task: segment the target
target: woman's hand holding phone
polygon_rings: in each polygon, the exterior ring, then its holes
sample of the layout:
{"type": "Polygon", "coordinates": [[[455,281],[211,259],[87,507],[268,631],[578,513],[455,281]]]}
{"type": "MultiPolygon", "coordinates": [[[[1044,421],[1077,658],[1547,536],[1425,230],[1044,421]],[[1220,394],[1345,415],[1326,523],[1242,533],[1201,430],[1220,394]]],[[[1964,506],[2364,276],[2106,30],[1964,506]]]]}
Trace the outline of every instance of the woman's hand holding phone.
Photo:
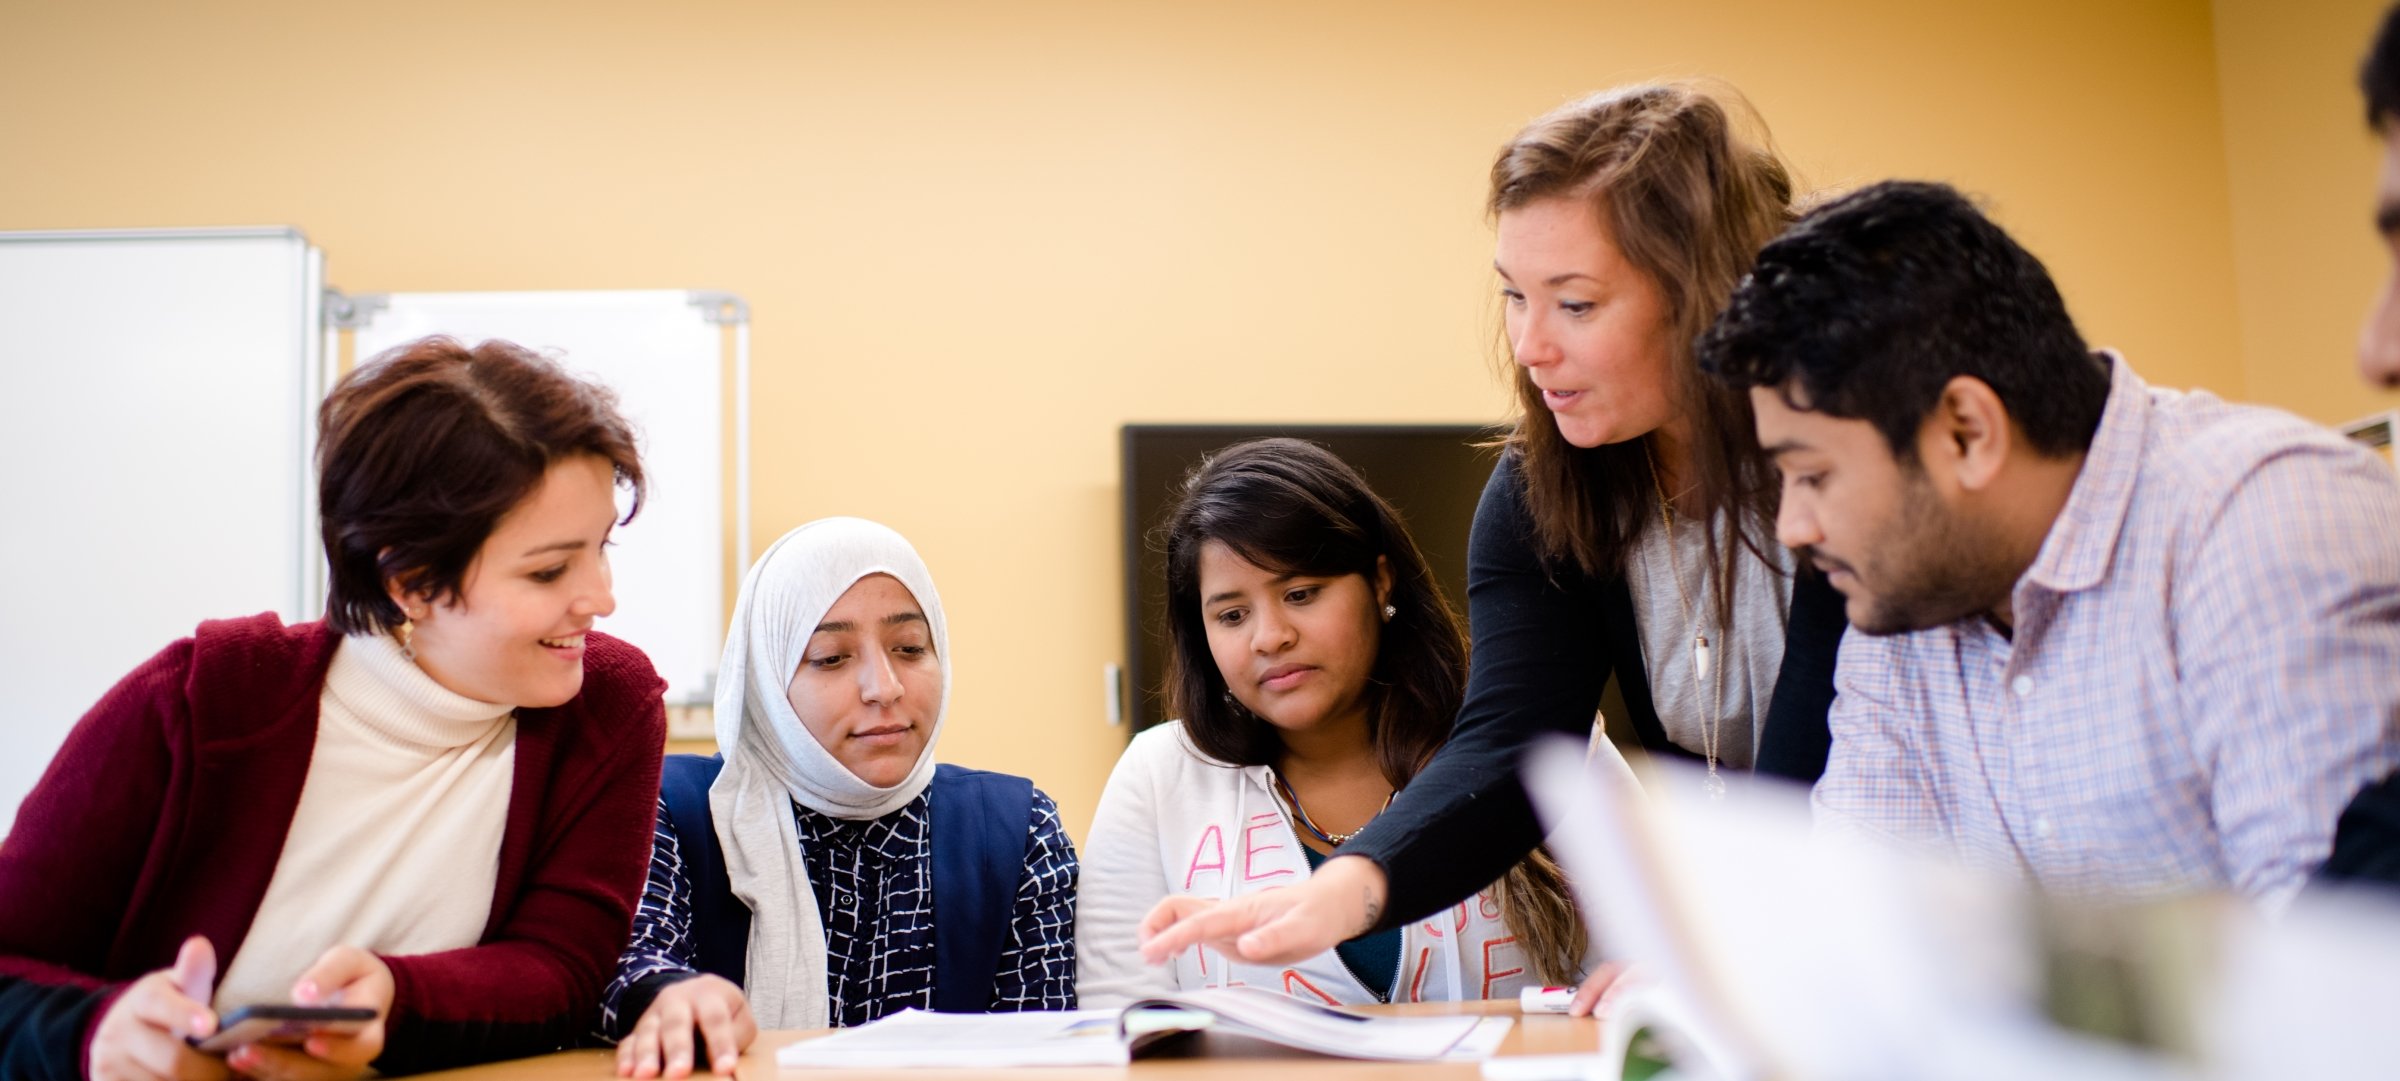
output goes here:
{"type": "Polygon", "coordinates": [[[186,1037],[206,1037],[216,1030],[216,1017],[209,1005],[217,969],[213,949],[205,938],[193,936],[181,944],[174,967],[149,973],[132,983],[110,1006],[93,1033],[86,1069],[91,1081],[222,1081],[230,1075],[226,1062],[191,1048],[186,1037]]]}
{"type": "Polygon", "coordinates": [[[326,951],[295,983],[291,999],[297,1005],[359,1007],[374,1009],[376,1018],[351,1032],[321,1031],[310,1035],[296,1048],[256,1042],[236,1049],[226,1058],[226,1066],[261,1081],[346,1081],[368,1075],[369,1065],[383,1049],[385,1027],[394,994],[394,981],[388,966],[376,955],[353,946],[338,946],[326,951]]]}

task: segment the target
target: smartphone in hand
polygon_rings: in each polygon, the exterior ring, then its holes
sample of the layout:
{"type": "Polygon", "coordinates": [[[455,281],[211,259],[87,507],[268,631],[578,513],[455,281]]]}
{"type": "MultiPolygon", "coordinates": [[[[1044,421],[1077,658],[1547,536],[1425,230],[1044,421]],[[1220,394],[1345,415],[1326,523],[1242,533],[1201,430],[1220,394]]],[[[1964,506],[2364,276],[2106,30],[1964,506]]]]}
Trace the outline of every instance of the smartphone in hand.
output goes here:
{"type": "Polygon", "coordinates": [[[256,1043],[298,1044],[319,1033],[353,1034],[378,1017],[377,1010],[363,1007],[305,1006],[282,1004],[263,1004],[240,1007],[222,1017],[218,1031],[205,1039],[195,1038],[189,1041],[196,1049],[213,1054],[225,1054],[240,1046],[256,1043]]]}

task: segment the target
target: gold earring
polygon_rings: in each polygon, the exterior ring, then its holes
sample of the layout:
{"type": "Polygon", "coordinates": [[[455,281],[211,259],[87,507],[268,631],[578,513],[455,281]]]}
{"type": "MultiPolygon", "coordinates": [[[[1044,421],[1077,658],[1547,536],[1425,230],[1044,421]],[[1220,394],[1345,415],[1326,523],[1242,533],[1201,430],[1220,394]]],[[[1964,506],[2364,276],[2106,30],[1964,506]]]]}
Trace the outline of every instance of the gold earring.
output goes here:
{"type": "Polygon", "coordinates": [[[404,656],[411,660],[415,659],[412,644],[414,626],[413,619],[404,616],[403,622],[393,630],[394,635],[404,656]]]}

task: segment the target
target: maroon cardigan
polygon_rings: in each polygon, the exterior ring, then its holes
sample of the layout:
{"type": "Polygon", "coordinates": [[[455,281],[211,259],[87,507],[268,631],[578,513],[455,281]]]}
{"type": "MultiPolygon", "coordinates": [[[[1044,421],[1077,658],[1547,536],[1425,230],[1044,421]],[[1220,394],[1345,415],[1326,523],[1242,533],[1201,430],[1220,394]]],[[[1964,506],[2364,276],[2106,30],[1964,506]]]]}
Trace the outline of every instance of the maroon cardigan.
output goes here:
{"type": "MultiPolygon", "coordinates": [[[[320,622],[285,627],[273,614],[206,623],[126,676],[78,723],[22,807],[0,852],[0,1075],[82,1077],[96,1023],[127,982],[170,965],[185,936],[205,935],[223,966],[240,950],[277,864],[312,758],[323,684],[340,636],[320,622]]],[[[638,648],[592,633],[579,696],[556,708],[518,710],[512,786],[491,913],[477,946],[429,954],[385,958],[396,984],[380,1071],[405,1072],[539,1053],[568,1045],[590,1030],[598,998],[627,936],[647,870],[664,742],[663,684],[638,648]]],[[[394,883],[394,888],[440,888],[438,883],[394,883]]]]}

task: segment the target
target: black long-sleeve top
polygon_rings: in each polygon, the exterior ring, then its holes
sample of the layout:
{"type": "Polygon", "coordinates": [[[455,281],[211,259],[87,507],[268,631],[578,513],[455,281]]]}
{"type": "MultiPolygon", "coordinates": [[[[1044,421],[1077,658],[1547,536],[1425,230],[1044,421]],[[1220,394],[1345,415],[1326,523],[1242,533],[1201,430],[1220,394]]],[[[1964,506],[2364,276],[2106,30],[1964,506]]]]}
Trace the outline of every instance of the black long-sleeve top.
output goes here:
{"type": "MultiPolygon", "coordinates": [[[[1651,701],[1628,582],[1622,575],[1595,577],[1548,563],[1539,555],[1517,458],[1509,453],[1496,467],[1481,497],[1470,534],[1468,585],[1472,648],[1468,688],[1451,739],[1372,824],[1339,851],[1371,858],[1387,872],[1388,900],[1373,931],[1396,927],[1447,907],[1500,877],[1542,840],[1539,826],[1518,778],[1523,752],[1544,733],[1587,736],[1610,674],[1617,674],[1631,724],[1645,747],[1659,753],[1689,755],[1669,742],[1651,701]]],[[[1823,772],[1830,740],[1825,716],[1832,701],[1835,654],[1846,624],[1842,597],[1816,571],[1798,573],[1788,617],[1786,649],[1755,759],[1754,771],[1812,783],[1823,772]]]]}
{"type": "Polygon", "coordinates": [[[2316,876],[2318,881],[2351,883],[2366,882],[2388,887],[2400,886],[2400,773],[2364,788],[2343,811],[2337,822],[2331,854],[2316,876]]]}

